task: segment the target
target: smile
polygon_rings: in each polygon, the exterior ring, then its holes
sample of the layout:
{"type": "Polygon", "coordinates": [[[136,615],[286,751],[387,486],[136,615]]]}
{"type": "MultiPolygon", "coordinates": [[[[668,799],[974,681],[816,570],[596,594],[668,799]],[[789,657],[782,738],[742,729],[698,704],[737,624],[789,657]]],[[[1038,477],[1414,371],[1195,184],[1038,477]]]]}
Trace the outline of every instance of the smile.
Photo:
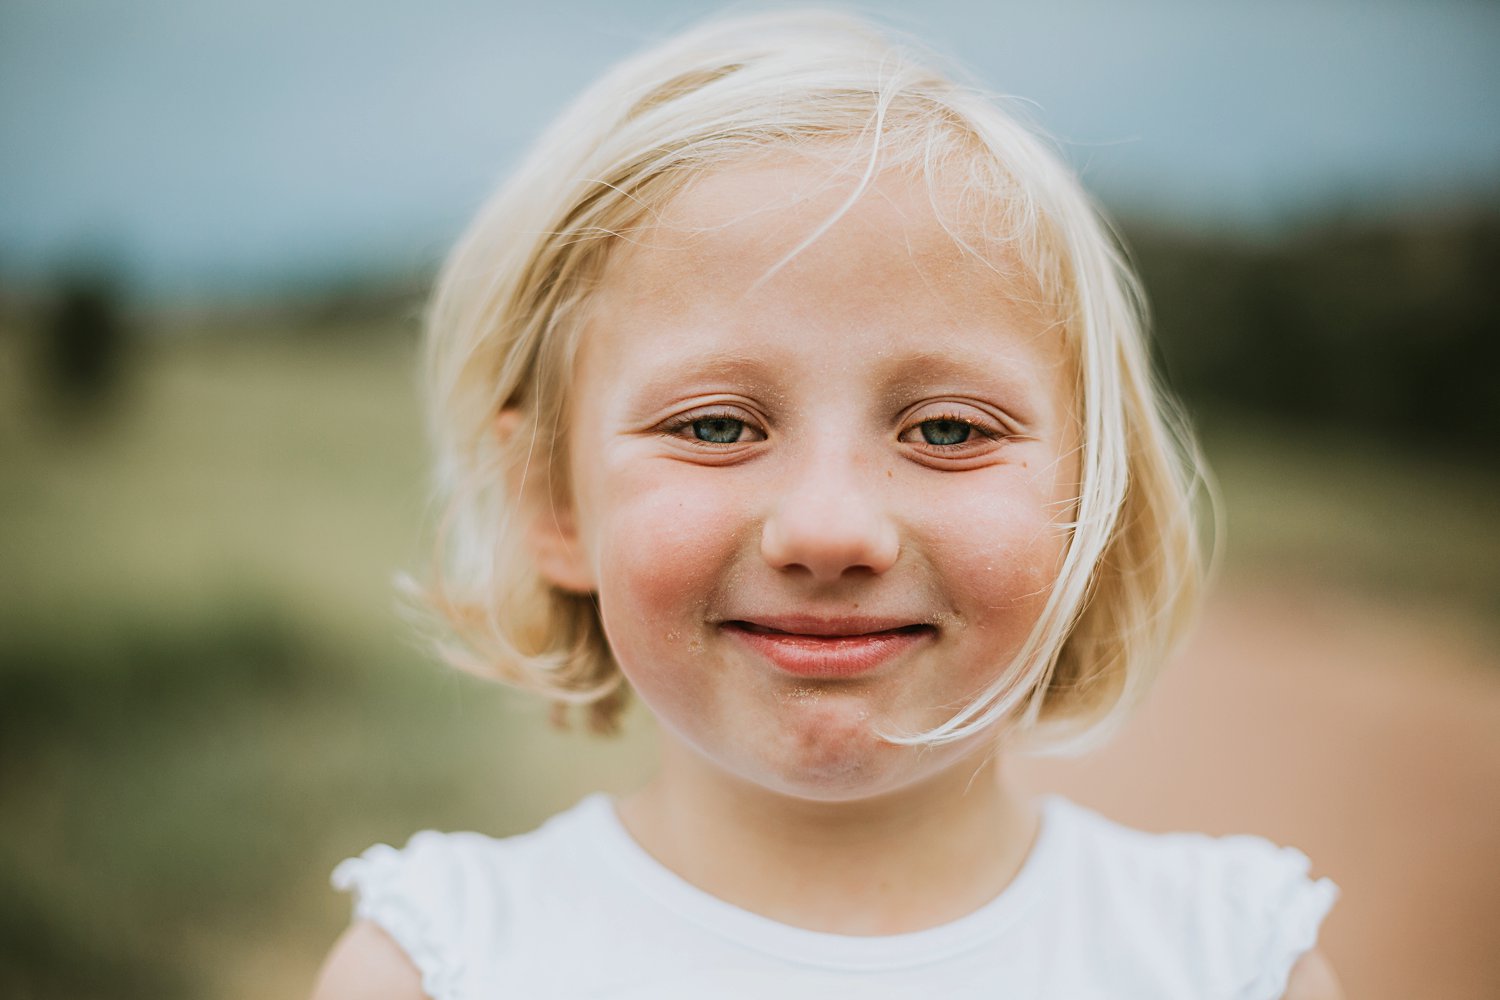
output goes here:
{"type": "Polygon", "coordinates": [[[801,678],[828,679],[850,678],[866,674],[936,635],[936,627],[925,624],[890,625],[881,622],[850,620],[776,619],[773,625],[763,621],[732,620],[724,622],[721,628],[781,671],[801,678]]]}

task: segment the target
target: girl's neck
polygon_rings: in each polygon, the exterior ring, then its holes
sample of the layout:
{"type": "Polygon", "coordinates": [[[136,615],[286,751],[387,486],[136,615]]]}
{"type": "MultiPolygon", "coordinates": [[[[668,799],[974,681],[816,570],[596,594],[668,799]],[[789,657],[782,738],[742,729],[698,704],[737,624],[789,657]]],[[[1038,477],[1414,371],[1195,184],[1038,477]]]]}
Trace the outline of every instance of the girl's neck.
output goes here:
{"type": "Polygon", "coordinates": [[[736,906],[792,926],[848,935],[886,935],[917,931],[950,922],[976,910],[1002,892],[1023,866],[1040,824],[1031,802],[1011,788],[997,759],[957,768],[919,787],[854,802],[823,802],[794,798],[724,776],[682,746],[664,746],[662,771],[649,786],[619,802],[620,818],[635,839],[662,864],[692,884],[736,906]]]}

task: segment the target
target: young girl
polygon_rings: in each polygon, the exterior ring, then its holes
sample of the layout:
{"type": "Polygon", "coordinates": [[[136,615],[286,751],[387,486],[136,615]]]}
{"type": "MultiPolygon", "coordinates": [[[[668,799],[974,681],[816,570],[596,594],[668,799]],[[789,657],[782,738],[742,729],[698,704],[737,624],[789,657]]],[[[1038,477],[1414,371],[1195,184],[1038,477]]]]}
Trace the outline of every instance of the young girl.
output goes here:
{"type": "Polygon", "coordinates": [[[430,391],[449,511],[432,599],[460,639],[451,658],[586,709],[600,729],[613,725],[628,685],[660,722],[660,773],[618,802],[595,795],[526,836],[418,833],[402,851],[379,845],[336,869],[334,884],[357,893],[357,921],[328,958],[317,998],[679,998],[724,997],[1327,998],[1339,992],[1314,940],[1337,889],[1308,879],[1306,857],[1255,838],[1141,834],[1055,796],[1031,802],[1006,778],[1007,754],[1072,751],[1099,742],[1118,725],[1187,623],[1200,581],[1187,461],[1151,383],[1133,279],[1099,217],[1058,157],[993,103],[845,16],[779,14],[713,24],[680,36],[611,72],[565,112],[451,255],[430,313],[430,391]]]}

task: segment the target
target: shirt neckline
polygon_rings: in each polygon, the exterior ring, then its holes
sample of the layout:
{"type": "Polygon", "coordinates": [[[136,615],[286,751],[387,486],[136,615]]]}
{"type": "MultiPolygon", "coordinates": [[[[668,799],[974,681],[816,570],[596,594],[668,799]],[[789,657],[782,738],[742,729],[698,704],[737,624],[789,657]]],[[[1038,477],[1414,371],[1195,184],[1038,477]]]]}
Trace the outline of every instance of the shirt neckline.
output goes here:
{"type": "Polygon", "coordinates": [[[843,970],[886,970],[935,962],[974,949],[1004,933],[1035,900],[1048,870],[1058,864],[1065,815],[1059,795],[1039,797],[1040,828],[1018,873],[996,897],[973,912],[936,927],[894,935],[852,936],[809,930],[784,924],[721,900],[673,873],[638,844],[619,820],[612,798],[601,793],[586,797],[575,809],[579,821],[594,834],[591,843],[604,867],[626,879],[659,904],[698,927],[749,948],[801,965],[843,970]]]}

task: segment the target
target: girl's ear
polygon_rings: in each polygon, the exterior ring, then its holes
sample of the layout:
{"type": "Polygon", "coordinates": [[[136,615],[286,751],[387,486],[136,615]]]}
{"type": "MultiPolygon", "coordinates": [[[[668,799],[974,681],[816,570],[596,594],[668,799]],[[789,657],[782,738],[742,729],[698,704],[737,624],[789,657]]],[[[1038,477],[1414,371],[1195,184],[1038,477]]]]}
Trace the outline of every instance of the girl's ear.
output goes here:
{"type": "Polygon", "coordinates": [[[582,547],[578,543],[572,508],[559,507],[551,509],[553,505],[548,504],[547,509],[535,510],[527,515],[526,540],[528,550],[536,568],[547,582],[564,591],[580,594],[587,594],[597,589],[582,547]]]}
{"type": "MultiPolygon", "coordinates": [[[[511,470],[510,493],[518,499],[516,514],[521,520],[527,552],[539,573],[549,583],[562,590],[580,594],[592,592],[595,588],[592,571],[578,537],[576,521],[571,504],[561,503],[553,496],[549,473],[543,461],[511,470]]],[[[501,410],[495,421],[494,431],[503,448],[523,424],[525,415],[514,407],[501,410]]]]}

